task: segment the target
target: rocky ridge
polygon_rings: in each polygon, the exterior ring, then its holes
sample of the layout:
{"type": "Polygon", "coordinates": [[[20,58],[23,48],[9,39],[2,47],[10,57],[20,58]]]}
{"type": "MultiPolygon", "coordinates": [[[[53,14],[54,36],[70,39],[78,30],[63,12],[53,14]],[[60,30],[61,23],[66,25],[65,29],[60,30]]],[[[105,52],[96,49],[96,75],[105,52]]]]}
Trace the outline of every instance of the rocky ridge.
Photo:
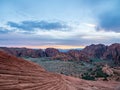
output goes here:
{"type": "Polygon", "coordinates": [[[89,46],[86,46],[84,49],[80,50],[70,50],[67,52],[61,52],[57,49],[51,48],[44,49],[46,50],[44,51],[41,49],[35,49],[19,48],[12,48],[0,47],[0,50],[4,51],[10,54],[14,55],[18,57],[31,57],[35,58],[38,57],[36,58],[41,57],[51,57],[53,59],[65,60],[66,62],[66,60],[81,61],[81,60],[84,61],[89,61],[93,58],[97,58],[105,60],[113,60],[115,64],[120,64],[120,44],[118,43],[116,43],[109,46],[106,46],[102,44],[93,45],[95,44],[93,44],[89,46]]]}

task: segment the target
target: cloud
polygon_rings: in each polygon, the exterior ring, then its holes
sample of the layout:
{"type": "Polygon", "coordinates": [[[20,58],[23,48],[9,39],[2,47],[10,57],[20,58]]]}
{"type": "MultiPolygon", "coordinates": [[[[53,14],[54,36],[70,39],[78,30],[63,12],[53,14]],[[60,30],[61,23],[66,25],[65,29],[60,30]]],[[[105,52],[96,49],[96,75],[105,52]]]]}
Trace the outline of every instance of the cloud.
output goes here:
{"type": "Polygon", "coordinates": [[[96,27],[96,25],[94,24],[86,23],[82,23],[85,24],[87,26],[92,27],[96,27]]]}
{"type": "Polygon", "coordinates": [[[71,22],[67,23],[63,23],[69,27],[71,28],[66,28],[66,30],[63,30],[63,28],[59,28],[57,31],[56,29],[46,30],[39,28],[35,28],[32,30],[24,30],[20,28],[15,28],[7,26],[2,27],[3,29],[9,31],[9,33],[2,34],[2,32],[0,32],[1,33],[0,38],[0,45],[9,45],[14,46],[14,45],[18,46],[22,45],[21,46],[39,46],[45,45],[49,46],[49,45],[53,46],[58,45],[71,45],[75,46],[86,45],[94,43],[103,43],[108,44],[114,42],[119,42],[120,37],[120,33],[119,32],[109,31],[103,30],[105,29],[96,30],[96,25],[92,23],[78,23],[71,22]]]}
{"type": "Polygon", "coordinates": [[[120,0],[82,0],[82,2],[85,8],[87,8],[88,12],[89,10],[93,13],[93,17],[96,21],[97,25],[97,30],[101,29],[99,30],[103,29],[107,31],[109,31],[120,32],[120,11],[119,13],[120,7],[120,0]]]}
{"type": "Polygon", "coordinates": [[[57,29],[55,30],[60,29],[62,29],[60,30],[67,28],[67,25],[64,24],[60,22],[55,22],[41,21],[24,21],[20,23],[10,22],[9,22],[6,24],[10,26],[11,27],[15,27],[13,28],[25,30],[32,31],[35,29],[39,29],[48,30],[57,29]]]}
{"type": "Polygon", "coordinates": [[[0,34],[6,34],[10,32],[9,30],[3,27],[0,27],[0,34]]]}
{"type": "Polygon", "coordinates": [[[73,22],[70,26],[72,27],[71,29],[66,31],[58,30],[57,31],[55,30],[46,31],[40,30],[37,31],[33,34],[43,37],[47,37],[53,39],[57,39],[58,41],[61,40],[65,41],[67,40],[71,43],[70,39],[71,40],[76,41],[76,40],[78,41],[83,40],[85,42],[90,40],[93,41],[101,41],[110,40],[114,38],[114,39],[118,39],[120,37],[120,33],[112,31],[105,31],[104,29],[98,30],[100,31],[96,30],[96,26],[95,28],[96,25],[88,23],[87,24],[83,23],[81,23],[76,25],[75,26],[73,22]]]}
{"type": "Polygon", "coordinates": [[[119,7],[120,3],[120,0],[112,0],[108,1],[106,0],[108,2],[104,3],[104,2],[105,0],[104,1],[101,3],[105,5],[104,6],[102,9],[102,6],[104,5],[101,5],[100,9],[101,7],[101,12],[100,13],[98,12],[97,11],[98,15],[97,14],[98,22],[98,27],[99,27],[107,31],[111,31],[120,32],[120,14],[119,9],[120,11],[120,5],[119,7]]]}
{"type": "Polygon", "coordinates": [[[104,13],[99,16],[99,27],[104,29],[108,31],[111,31],[120,32],[120,13],[118,8],[117,10],[113,11],[109,11],[104,13]]]}

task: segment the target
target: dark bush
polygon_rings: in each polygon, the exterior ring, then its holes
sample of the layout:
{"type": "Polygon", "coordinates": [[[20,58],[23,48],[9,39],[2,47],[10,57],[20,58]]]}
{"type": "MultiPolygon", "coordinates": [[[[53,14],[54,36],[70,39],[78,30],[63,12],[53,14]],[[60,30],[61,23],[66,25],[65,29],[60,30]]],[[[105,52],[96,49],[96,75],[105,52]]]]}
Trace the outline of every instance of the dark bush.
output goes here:
{"type": "Polygon", "coordinates": [[[82,79],[89,80],[95,80],[95,77],[91,76],[87,73],[85,73],[82,75],[82,79]]]}

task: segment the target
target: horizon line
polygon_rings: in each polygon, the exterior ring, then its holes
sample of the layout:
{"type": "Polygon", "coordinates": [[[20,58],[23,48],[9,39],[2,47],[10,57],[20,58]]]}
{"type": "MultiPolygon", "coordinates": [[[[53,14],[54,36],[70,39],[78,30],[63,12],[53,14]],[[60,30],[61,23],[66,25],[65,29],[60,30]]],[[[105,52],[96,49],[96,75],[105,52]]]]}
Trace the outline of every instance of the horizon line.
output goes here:
{"type": "Polygon", "coordinates": [[[4,47],[15,48],[25,48],[38,49],[43,49],[50,48],[63,49],[81,49],[85,48],[85,46],[79,45],[74,45],[76,46],[70,45],[43,45],[39,46],[41,45],[37,46],[33,46],[24,45],[20,46],[0,46],[0,47],[4,47]]]}

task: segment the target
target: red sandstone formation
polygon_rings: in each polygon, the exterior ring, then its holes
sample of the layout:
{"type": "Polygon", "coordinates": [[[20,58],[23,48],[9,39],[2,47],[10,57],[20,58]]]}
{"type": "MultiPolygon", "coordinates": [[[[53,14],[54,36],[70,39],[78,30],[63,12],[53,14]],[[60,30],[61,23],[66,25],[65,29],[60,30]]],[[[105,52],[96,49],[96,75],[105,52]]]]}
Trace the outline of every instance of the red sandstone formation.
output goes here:
{"type": "Polygon", "coordinates": [[[107,46],[106,46],[102,44],[95,45],[93,44],[89,46],[87,46],[81,51],[83,52],[90,58],[101,58],[106,50],[107,50],[107,46]]]}
{"type": "Polygon", "coordinates": [[[89,58],[87,54],[82,51],[78,50],[70,50],[69,52],[68,50],[68,54],[74,59],[72,60],[83,61],[89,61],[89,58]]]}
{"type": "Polygon", "coordinates": [[[80,59],[80,50],[69,50],[68,53],[73,59],[79,61],[80,59]]]}
{"type": "Polygon", "coordinates": [[[93,44],[84,48],[84,49],[80,51],[81,50],[71,50],[65,53],[59,52],[59,50],[58,49],[50,48],[45,49],[45,51],[41,50],[42,49],[38,49],[34,50],[36,49],[19,48],[9,48],[1,47],[0,50],[2,50],[10,54],[14,55],[18,57],[32,57],[36,58],[41,57],[52,57],[53,59],[66,60],[73,60],[77,61],[75,60],[79,61],[83,60],[84,61],[88,61],[92,58],[96,58],[108,60],[113,60],[116,64],[120,64],[120,44],[116,43],[109,46],[106,46],[102,44],[95,45],[93,44]]]}
{"type": "Polygon", "coordinates": [[[57,60],[61,60],[66,61],[70,60],[75,61],[89,61],[89,59],[86,54],[78,50],[71,50],[66,53],[60,52],[57,54],[53,56],[52,55],[52,59],[57,60]]]}
{"type": "Polygon", "coordinates": [[[15,56],[20,57],[32,57],[34,58],[37,57],[35,58],[40,57],[45,57],[46,56],[45,52],[41,49],[34,49],[20,48],[12,48],[0,47],[0,50],[4,51],[15,56]]]}
{"type": "Polygon", "coordinates": [[[52,57],[53,60],[63,60],[64,61],[73,60],[73,59],[70,55],[66,53],[60,52],[60,53],[55,55],[55,56],[52,57]]]}
{"type": "Polygon", "coordinates": [[[120,64],[120,44],[116,43],[114,44],[113,44],[108,47],[106,52],[104,52],[103,59],[110,60],[115,60],[113,61],[117,64],[120,64]]]}
{"type": "Polygon", "coordinates": [[[8,55],[5,53],[0,51],[0,90],[120,90],[120,82],[110,81],[111,82],[101,81],[88,81],[76,78],[70,77],[71,76],[66,76],[58,74],[50,73],[44,70],[43,68],[36,64],[31,62],[20,59],[10,55],[8,55]]]}
{"type": "Polygon", "coordinates": [[[50,57],[57,56],[55,55],[59,54],[59,50],[54,48],[48,48],[46,49],[45,50],[46,56],[50,57]]]}

